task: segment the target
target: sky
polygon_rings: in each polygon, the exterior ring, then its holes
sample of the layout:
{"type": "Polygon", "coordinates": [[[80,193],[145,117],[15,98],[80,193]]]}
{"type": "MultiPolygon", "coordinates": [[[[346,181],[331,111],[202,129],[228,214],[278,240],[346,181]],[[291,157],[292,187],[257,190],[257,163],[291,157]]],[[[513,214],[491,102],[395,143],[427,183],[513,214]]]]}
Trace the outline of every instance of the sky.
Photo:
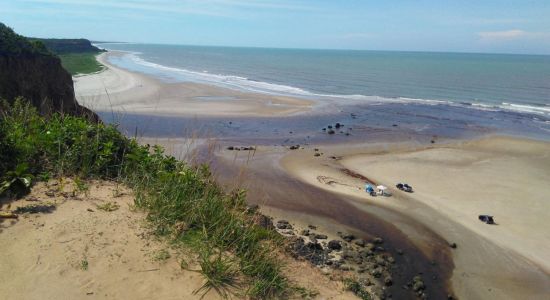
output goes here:
{"type": "Polygon", "coordinates": [[[170,44],[236,46],[293,48],[349,49],[415,51],[477,52],[500,53],[550,54],[550,0],[310,0],[61,0],[0,0],[0,21],[11,27],[21,35],[37,37],[74,38],[84,37],[91,40],[170,44]]]}

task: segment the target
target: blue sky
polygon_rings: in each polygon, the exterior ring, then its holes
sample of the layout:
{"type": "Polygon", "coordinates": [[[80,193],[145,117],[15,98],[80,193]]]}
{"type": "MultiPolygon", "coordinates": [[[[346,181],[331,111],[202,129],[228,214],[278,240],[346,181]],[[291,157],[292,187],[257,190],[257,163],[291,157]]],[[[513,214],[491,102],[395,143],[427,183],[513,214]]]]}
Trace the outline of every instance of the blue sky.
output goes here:
{"type": "Polygon", "coordinates": [[[278,0],[28,0],[0,0],[0,21],[26,36],[47,37],[83,37],[96,40],[178,44],[270,47],[434,51],[550,54],[550,0],[369,0],[278,0]]]}

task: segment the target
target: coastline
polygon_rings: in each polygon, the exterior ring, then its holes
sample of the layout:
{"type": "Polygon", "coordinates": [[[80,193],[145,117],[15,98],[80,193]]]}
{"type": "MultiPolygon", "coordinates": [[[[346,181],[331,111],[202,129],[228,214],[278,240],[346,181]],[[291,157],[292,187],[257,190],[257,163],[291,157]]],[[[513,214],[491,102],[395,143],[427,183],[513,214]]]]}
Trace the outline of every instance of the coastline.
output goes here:
{"type": "Polygon", "coordinates": [[[97,112],[129,113],[166,116],[192,116],[197,115],[220,116],[288,116],[308,111],[315,105],[312,101],[290,97],[243,92],[196,83],[167,83],[149,76],[121,69],[108,62],[109,56],[121,55],[121,52],[110,52],[100,54],[96,59],[106,67],[103,71],[85,76],[74,77],[74,82],[77,100],[83,105],[97,112]]]}
{"type": "MultiPolygon", "coordinates": [[[[391,164],[392,169],[382,162],[376,170],[365,169],[362,165],[378,163],[374,159],[384,154],[388,164],[413,150],[421,153],[435,149],[457,149],[464,152],[474,151],[463,145],[476,142],[458,142],[458,146],[431,146],[427,143],[431,136],[421,142],[399,143],[397,138],[392,142],[357,144],[351,140],[327,145],[318,142],[307,145],[304,150],[290,151],[284,146],[262,146],[252,154],[245,152],[240,154],[222,149],[230,143],[247,143],[254,144],[251,138],[232,138],[217,137],[221,143],[210,151],[206,142],[196,147],[198,151],[214,153],[218,172],[227,174],[225,183],[235,183],[235,175],[245,167],[250,175],[242,183],[248,181],[252,198],[265,209],[267,213],[282,216],[286,214],[291,221],[297,222],[305,216],[291,212],[301,212],[317,221],[327,217],[326,231],[334,231],[335,226],[342,226],[342,216],[336,214],[357,214],[358,221],[362,217],[360,213],[365,212],[379,216],[381,223],[391,223],[430,259],[436,257],[440,248],[449,246],[445,241],[458,243],[458,248],[452,250],[454,269],[451,280],[453,290],[459,298],[487,298],[492,299],[522,297],[542,298],[548,290],[544,285],[549,279],[548,266],[543,264],[546,257],[542,251],[532,253],[520,247],[512,247],[514,235],[503,233],[506,238],[501,240],[487,227],[476,219],[472,221],[477,226],[467,226],[462,222],[464,215],[457,213],[466,207],[449,207],[443,202],[434,202],[428,193],[422,192],[406,196],[394,192],[394,197],[380,201],[365,200],[365,194],[358,190],[365,184],[361,180],[343,174],[340,169],[345,168],[391,186],[395,175],[404,172],[391,164]],[[339,200],[346,203],[344,210],[329,211],[315,208],[315,199],[300,199],[308,203],[277,202],[276,194],[266,201],[266,186],[254,187],[255,183],[275,183],[271,190],[281,186],[284,192],[290,192],[279,181],[299,181],[312,187],[327,199],[335,195],[340,195],[339,200]],[[320,148],[323,153],[321,159],[314,156],[314,147],[320,148]],[[318,175],[337,179],[320,183],[318,175]],[[265,174],[266,178],[250,178],[258,174],[265,174]],[[522,281],[513,281],[514,277],[521,277],[522,281]],[[272,175],[271,171],[277,171],[279,177],[272,175]],[[436,234],[444,238],[438,241],[436,234]],[[333,180],[336,184],[326,184],[333,180]],[[331,156],[340,158],[335,161],[331,156]]],[[[78,78],[75,84],[78,99],[94,110],[110,112],[168,116],[245,117],[257,117],[274,116],[289,117],[311,110],[312,103],[299,99],[245,93],[199,84],[174,84],[164,83],[144,75],[123,70],[107,64],[109,69],[101,73],[78,78]],[[218,100],[198,101],[192,97],[232,97],[231,100],[218,100]],[[292,108],[270,105],[272,100],[292,108]],[[111,97],[99,96],[106,88],[111,97]]],[[[505,138],[503,144],[484,149],[488,153],[514,145],[519,149],[530,143],[514,138],[505,138]]],[[[447,154],[438,158],[437,165],[438,177],[444,176],[448,165],[454,162],[455,155],[447,154]]],[[[440,197],[453,196],[455,191],[448,188],[441,188],[434,194],[440,197]]],[[[175,144],[173,139],[157,139],[153,135],[148,140],[168,146],[175,144]]],[[[411,174],[408,181],[416,187],[425,188],[417,181],[421,174],[411,174]]],[[[467,209],[483,209],[475,202],[467,209]]],[[[499,210],[495,215],[498,223],[503,212],[499,210]]],[[[171,150],[181,153],[181,143],[171,150]]],[[[505,231],[508,225],[504,223],[496,228],[505,231]]],[[[519,172],[515,177],[524,176],[530,172],[519,172]]],[[[526,249],[536,248],[541,245],[531,244],[526,249]]],[[[423,166],[414,164],[415,171],[423,166]]],[[[483,178],[478,178],[479,183],[484,183],[483,178]]],[[[544,152],[549,144],[543,144],[544,152]]],[[[452,138],[445,143],[454,143],[452,138]]],[[[489,194],[495,190],[489,188],[489,194]]]]}

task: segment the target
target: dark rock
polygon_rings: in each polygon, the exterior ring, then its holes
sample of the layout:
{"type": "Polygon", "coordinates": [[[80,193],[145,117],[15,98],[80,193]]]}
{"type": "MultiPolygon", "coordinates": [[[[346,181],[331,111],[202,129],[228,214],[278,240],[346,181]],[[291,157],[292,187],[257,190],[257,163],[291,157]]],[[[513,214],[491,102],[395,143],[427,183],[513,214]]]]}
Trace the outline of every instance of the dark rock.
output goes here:
{"type": "Polygon", "coordinates": [[[380,237],[376,237],[373,241],[373,243],[378,244],[382,244],[384,242],[382,238],[380,237]]]}
{"type": "Polygon", "coordinates": [[[330,129],[334,128],[331,126],[333,125],[331,125],[326,126],[330,129]]]}
{"type": "Polygon", "coordinates": [[[251,213],[256,212],[259,208],[260,207],[256,204],[251,204],[253,205],[248,205],[247,208],[247,212],[251,213]]]}
{"type": "Polygon", "coordinates": [[[279,229],[293,229],[292,225],[283,223],[277,223],[276,227],[279,229]]]}
{"type": "Polygon", "coordinates": [[[255,222],[256,224],[261,227],[269,230],[273,230],[275,228],[274,226],[271,218],[262,214],[260,214],[256,217],[255,222]]]}
{"type": "Polygon", "coordinates": [[[321,154],[319,153],[315,153],[314,156],[317,157],[321,156],[321,154]]]}
{"type": "Polygon", "coordinates": [[[316,152],[320,150],[317,148],[314,149],[315,153],[316,152]]]}
{"type": "Polygon", "coordinates": [[[375,262],[377,265],[382,267],[386,265],[386,263],[384,259],[382,257],[378,256],[376,257],[375,258],[375,262]]]}
{"type": "Polygon", "coordinates": [[[341,242],[336,240],[332,240],[328,242],[328,248],[334,250],[341,250],[342,248],[341,242]]]}
{"type": "Polygon", "coordinates": [[[307,229],[305,229],[301,231],[300,234],[304,236],[308,236],[310,235],[310,231],[307,229]]]}
{"type": "Polygon", "coordinates": [[[234,150],[234,146],[230,146],[226,148],[228,149],[226,150],[234,150]]]}
{"type": "Polygon", "coordinates": [[[323,249],[322,245],[318,243],[314,243],[310,242],[306,243],[303,238],[299,237],[294,239],[290,244],[290,248],[289,250],[292,256],[296,258],[303,258],[309,261],[315,265],[320,265],[325,264],[328,260],[328,253],[323,249]]]}
{"type": "Polygon", "coordinates": [[[326,239],[328,238],[327,235],[321,234],[316,234],[315,237],[317,239],[326,239]]]}
{"type": "Polygon", "coordinates": [[[365,247],[366,244],[365,240],[361,239],[358,239],[354,241],[355,244],[361,247],[365,247]]]}
{"type": "Polygon", "coordinates": [[[456,249],[457,248],[457,244],[455,243],[451,243],[450,246],[451,248],[456,249]]]}
{"type": "Polygon", "coordinates": [[[392,277],[390,276],[388,276],[384,278],[384,284],[387,286],[391,286],[393,283],[392,277]]]}
{"type": "Polygon", "coordinates": [[[317,228],[316,226],[312,225],[308,225],[308,228],[314,230],[318,229],[317,228]]]}
{"type": "Polygon", "coordinates": [[[296,150],[300,148],[300,145],[293,145],[292,147],[291,145],[289,149],[292,150],[296,150]]]}
{"type": "Polygon", "coordinates": [[[369,273],[373,276],[377,278],[379,278],[382,274],[382,269],[378,268],[374,269],[369,273]]]}
{"type": "Polygon", "coordinates": [[[342,237],[342,239],[348,242],[351,242],[354,238],[355,240],[355,236],[352,234],[344,234],[340,237],[342,237]]]}
{"type": "Polygon", "coordinates": [[[331,134],[335,134],[335,131],[331,129],[326,133],[333,135],[331,134]]]}
{"type": "Polygon", "coordinates": [[[49,190],[50,191],[46,191],[45,194],[49,197],[54,197],[55,195],[55,193],[53,191],[49,190]]]}
{"type": "Polygon", "coordinates": [[[335,125],[335,129],[336,127],[337,129],[343,126],[342,124],[338,123],[336,123],[335,125]]]}

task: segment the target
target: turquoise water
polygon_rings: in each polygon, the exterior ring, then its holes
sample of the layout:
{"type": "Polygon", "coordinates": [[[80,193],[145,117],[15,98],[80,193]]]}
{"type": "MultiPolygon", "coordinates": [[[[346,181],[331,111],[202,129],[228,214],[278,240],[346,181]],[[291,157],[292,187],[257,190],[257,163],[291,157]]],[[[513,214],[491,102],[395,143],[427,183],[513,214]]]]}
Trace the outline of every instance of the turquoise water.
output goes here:
{"type": "Polygon", "coordinates": [[[103,48],[133,52],[126,59],[125,65],[132,63],[147,68],[173,80],[202,82],[255,91],[313,97],[336,97],[340,99],[367,100],[436,101],[444,101],[462,105],[471,105],[488,108],[499,108],[546,115],[550,115],[550,56],[531,55],[479,54],[409,52],[281,49],[217,47],[136,44],[101,44],[103,48]]]}

